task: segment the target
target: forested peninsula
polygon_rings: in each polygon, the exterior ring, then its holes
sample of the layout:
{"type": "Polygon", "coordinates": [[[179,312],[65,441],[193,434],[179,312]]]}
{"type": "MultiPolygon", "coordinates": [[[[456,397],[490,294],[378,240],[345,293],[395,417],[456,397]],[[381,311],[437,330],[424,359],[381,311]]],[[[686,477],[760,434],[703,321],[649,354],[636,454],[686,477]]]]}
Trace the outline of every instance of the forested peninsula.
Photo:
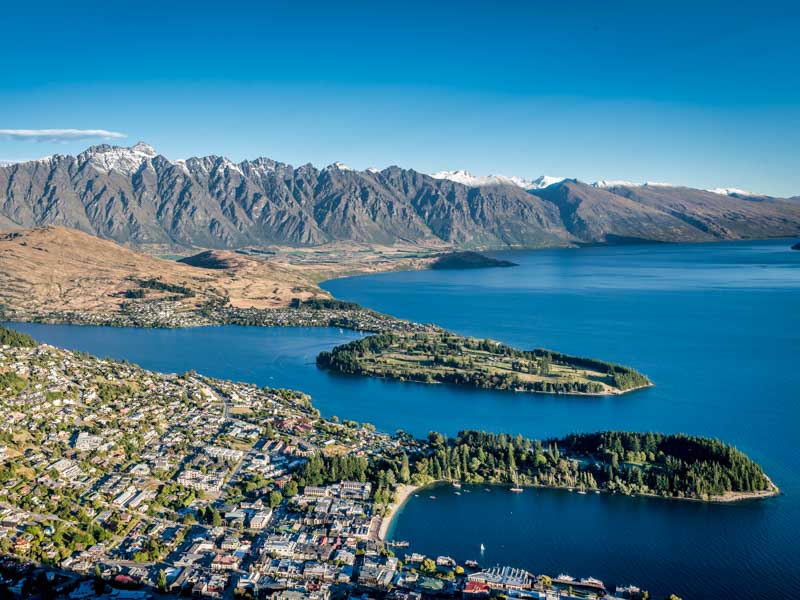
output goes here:
{"type": "Polygon", "coordinates": [[[480,484],[485,483],[575,489],[579,491],[603,491],[632,495],[649,495],[679,499],[726,502],[761,498],[777,494],[778,490],[757,463],[735,448],[718,440],[681,434],[642,433],[613,431],[577,434],[542,441],[516,436],[475,431],[462,431],[453,439],[434,432],[429,434],[425,454],[409,463],[406,457],[400,457],[376,470],[374,476],[378,489],[391,487],[395,481],[419,486],[436,481],[449,480],[480,484]]]}
{"type": "Polygon", "coordinates": [[[617,394],[652,385],[646,376],[630,368],[594,359],[576,357],[541,349],[523,351],[492,340],[463,337],[443,330],[411,333],[382,333],[348,343],[317,355],[317,366],[342,373],[365,375],[390,379],[428,383],[446,383],[491,389],[546,393],[602,395],[617,394]]]}

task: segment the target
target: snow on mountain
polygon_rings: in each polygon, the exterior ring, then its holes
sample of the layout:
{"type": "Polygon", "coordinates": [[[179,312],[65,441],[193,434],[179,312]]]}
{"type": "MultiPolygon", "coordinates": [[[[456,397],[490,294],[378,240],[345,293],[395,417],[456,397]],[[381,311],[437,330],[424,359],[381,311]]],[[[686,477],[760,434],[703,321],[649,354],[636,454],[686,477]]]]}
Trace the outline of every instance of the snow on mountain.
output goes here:
{"type": "Polygon", "coordinates": [[[434,173],[431,176],[436,179],[444,179],[456,182],[471,187],[479,187],[491,185],[513,185],[527,190],[536,189],[541,189],[550,185],[563,181],[565,178],[554,177],[543,175],[533,180],[529,180],[515,176],[494,175],[480,176],[475,176],[468,171],[464,170],[455,170],[453,171],[442,171],[434,173]]]}
{"type": "Polygon", "coordinates": [[[617,187],[677,187],[673,184],[664,182],[652,182],[648,181],[643,183],[623,180],[600,180],[590,184],[594,187],[603,189],[617,187]]]}
{"type": "Polygon", "coordinates": [[[760,196],[760,194],[736,188],[715,188],[706,190],[716,194],[730,196],[760,196]]]}
{"type": "Polygon", "coordinates": [[[568,178],[562,177],[557,177],[542,175],[535,179],[526,186],[525,189],[542,189],[561,182],[566,180],[568,178]]]}
{"type": "Polygon", "coordinates": [[[642,185],[641,183],[623,180],[601,180],[590,184],[594,187],[603,189],[607,188],[616,187],[638,187],[642,185]]]}
{"type": "Polygon", "coordinates": [[[344,163],[337,161],[325,168],[328,169],[334,168],[340,171],[355,171],[354,168],[344,163]]]}
{"type": "Polygon", "coordinates": [[[482,185],[480,179],[474,176],[466,170],[456,170],[452,171],[441,171],[431,174],[431,177],[438,179],[444,179],[472,187],[476,187],[482,185]]]}
{"type": "Polygon", "coordinates": [[[157,156],[155,149],[151,146],[143,142],[139,142],[131,147],[112,146],[105,144],[91,147],[78,157],[90,163],[95,169],[105,172],[118,171],[128,174],[137,172],[145,162],[157,156]]]}

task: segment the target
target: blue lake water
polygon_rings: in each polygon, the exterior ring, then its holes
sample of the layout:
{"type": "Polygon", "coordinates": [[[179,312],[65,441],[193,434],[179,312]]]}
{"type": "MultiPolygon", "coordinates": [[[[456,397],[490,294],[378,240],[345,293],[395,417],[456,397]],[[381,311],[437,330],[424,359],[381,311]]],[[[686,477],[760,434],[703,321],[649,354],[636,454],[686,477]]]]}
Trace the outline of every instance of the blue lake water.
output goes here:
{"type": "Polygon", "coordinates": [[[439,324],[462,334],[492,337],[524,348],[541,347],[626,363],[651,376],[657,387],[614,398],[576,398],[484,391],[338,376],[317,370],[313,363],[316,353],[360,335],[331,329],[267,329],[244,327],[210,327],[187,330],[147,330],[15,324],[44,342],[124,359],[161,371],[196,370],[208,375],[305,390],[324,414],[371,422],[387,432],[400,428],[422,436],[430,429],[450,433],[469,427],[541,437],[601,429],[678,431],[719,437],[733,443],[763,464],[785,495],[766,501],[730,506],[528,490],[523,495],[477,490],[457,496],[448,487],[410,500],[392,526],[395,537],[412,540],[415,551],[517,565],[538,572],[592,575],[614,583],[634,582],[660,595],[675,592],[686,598],[726,597],[746,589],[748,598],[788,597],[800,591],[800,456],[798,438],[800,374],[795,353],[800,344],[800,252],[790,250],[786,240],[718,244],[608,247],[495,254],[521,264],[509,269],[392,273],[330,281],[323,286],[337,296],[401,317],[439,324]],[[487,545],[483,559],[477,554],[479,543],[487,545]]]}

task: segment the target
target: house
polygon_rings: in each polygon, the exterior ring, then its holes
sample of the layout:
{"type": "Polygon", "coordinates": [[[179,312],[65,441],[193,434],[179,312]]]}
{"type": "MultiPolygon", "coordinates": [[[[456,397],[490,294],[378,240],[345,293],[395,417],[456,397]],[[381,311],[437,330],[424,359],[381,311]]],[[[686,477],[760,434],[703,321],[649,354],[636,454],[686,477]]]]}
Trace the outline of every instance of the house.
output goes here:
{"type": "Polygon", "coordinates": [[[272,516],[272,509],[266,509],[254,513],[250,519],[249,528],[259,530],[264,529],[269,522],[272,516]]]}
{"type": "Polygon", "coordinates": [[[238,570],[242,559],[230,554],[217,554],[212,561],[211,567],[212,571],[227,571],[238,570]]]}

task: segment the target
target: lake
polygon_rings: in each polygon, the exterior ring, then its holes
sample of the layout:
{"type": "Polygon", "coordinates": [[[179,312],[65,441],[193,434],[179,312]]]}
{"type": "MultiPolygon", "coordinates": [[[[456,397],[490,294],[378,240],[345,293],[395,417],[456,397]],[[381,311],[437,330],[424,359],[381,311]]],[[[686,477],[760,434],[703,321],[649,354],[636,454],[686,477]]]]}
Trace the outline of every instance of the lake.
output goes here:
{"type": "Polygon", "coordinates": [[[467,427],[545,437],[576,431],[620,429],[691,433],[719,437],[736,445],[763,465],[785,495],[767,501],[728,506],[541,490],[517,494],[479,488],[458,496],[448,487],[410,499],[393,524],[393,536],[413,541],[413,550],[524,567],[538,573],[592,575],[611,583],[636,583],[660,596],[674,592],[686,598],[726,597],[746,589],[749,598],[785,597],[800,589],[800,539],[800,452],[796,449],[800,380],[795,351],[800,345],[800,252],[790,250],[788,240],[715,244],[600,247],[491,254],[519,263],[519,267],[473,271],[426,271],[382,274],[329,281],[323,286],[336,296],[403,318],[436,323],[460,333],[497,339],[524,348],[541,347],[628,364],[651,377],[657,386],[618,397],[603,398],[532,395],[364,379],[321,372],[314,366],[315,353],[361,335],[332,329],[265,329],[245,327],[208,327],[185,330],[148,330],[40,325],[14,325],[42,341],[132,361],[163,372],[193,369],[208,375],[307,391],[323,414],[371,422],[386,432],[401,428],[420,436],[431,430],[452,433],[467,427]],[[482,542],[487,547],[483,560],[477,553],[482,542]]]}

